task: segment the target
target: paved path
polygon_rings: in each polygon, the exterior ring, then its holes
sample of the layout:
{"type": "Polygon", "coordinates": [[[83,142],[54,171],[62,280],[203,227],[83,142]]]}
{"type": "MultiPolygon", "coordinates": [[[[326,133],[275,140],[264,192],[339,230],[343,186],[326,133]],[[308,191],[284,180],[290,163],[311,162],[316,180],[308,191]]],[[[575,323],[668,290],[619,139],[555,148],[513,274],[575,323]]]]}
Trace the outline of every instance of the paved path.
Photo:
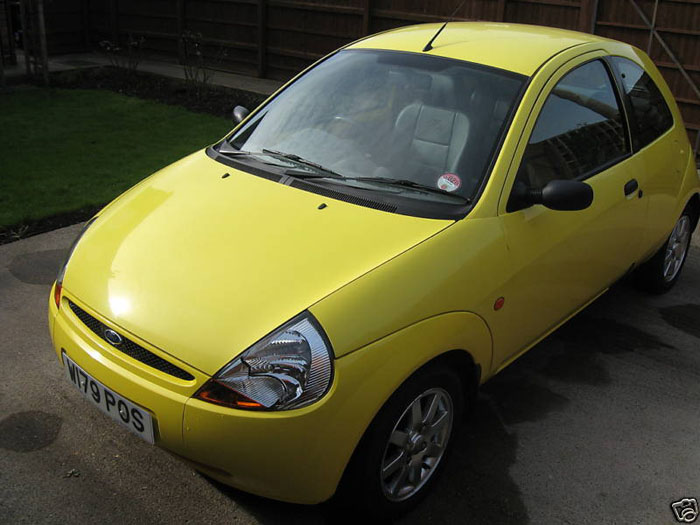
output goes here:
{"type": "MultiPolygon", "coordinates": [[[[697,236],[680,285],[669,295],[651,298],[621,284],[485,386],[474,420],[458,436],[457,450],[436,492],[402,522],[417,523],[673,523],[669,502],[684,496],[700,496],[700,246],[697,236]]],[[[47,335],[46,301],[56,268],[79,226],[74,226],[0,247],[0,515],[5,523],[183,523],[323,523],[328,517],[324,507],[301,507],[267,501],[211,484],[165,452],[143,442],[88,405],[64,378],[47,335]]]]}
{"type": "MultiPolygon", "coordinates": [[[[276,80],[260,78],[220,71],[211,71],[210,84],[243,90],[264,95],[270,95],[284,83],[276,80]]],[[[74,54],[54,56],[49,58],[49,71],[52,72],[109,65],[109,59],[104,55],[97,53],[76,53],[74,54]]],[[[184,71],[182,65],[173,62],[145,59],[138,65],[138,70],[157,74],[168,77],[184,79],[184,71]]],[[[21,51],[17,53],[18,63],[14,66],[6,66],[5,73],[8,79],[24,76],[25,72],[24,56],[21,51]]]]}

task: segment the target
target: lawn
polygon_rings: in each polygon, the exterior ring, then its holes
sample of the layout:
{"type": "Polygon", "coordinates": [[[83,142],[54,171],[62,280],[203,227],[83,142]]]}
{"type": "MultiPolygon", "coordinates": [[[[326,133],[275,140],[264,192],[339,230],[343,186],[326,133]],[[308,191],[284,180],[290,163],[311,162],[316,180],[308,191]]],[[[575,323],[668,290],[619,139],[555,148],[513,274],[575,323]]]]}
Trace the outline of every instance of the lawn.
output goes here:
{"type": "Polygon", "coordinates": [[[20,88],[15,91],[0,93],[0,230],[60,214],[102,205],[153,172],[223,136],[233,125],[226,119],[189,111],[181,108],[100,90],[20,88]]]}

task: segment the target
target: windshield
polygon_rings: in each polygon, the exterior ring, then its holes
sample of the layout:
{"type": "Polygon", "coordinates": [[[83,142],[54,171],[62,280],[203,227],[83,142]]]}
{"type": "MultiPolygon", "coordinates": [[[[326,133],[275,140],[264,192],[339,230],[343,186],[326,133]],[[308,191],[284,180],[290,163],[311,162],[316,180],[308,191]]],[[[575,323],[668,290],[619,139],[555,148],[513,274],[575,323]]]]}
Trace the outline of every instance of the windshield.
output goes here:
{"type": "Polygon", "coordinates": [[[261,152],[288,160],[295,157],[306,167],[323,168],[328,175],[334,175],[333,185],[349,185],[382,192],[409,194],[411,198],[452,203],[459,197],[463,203],[475,196],[490,165],[509,115],[520,92],[525,77],[504,71],[451,59],[401,52],[365,50],[344,50],[330,57],[293,83],[257,113],[229,139],[230,151],[261,152]]]}

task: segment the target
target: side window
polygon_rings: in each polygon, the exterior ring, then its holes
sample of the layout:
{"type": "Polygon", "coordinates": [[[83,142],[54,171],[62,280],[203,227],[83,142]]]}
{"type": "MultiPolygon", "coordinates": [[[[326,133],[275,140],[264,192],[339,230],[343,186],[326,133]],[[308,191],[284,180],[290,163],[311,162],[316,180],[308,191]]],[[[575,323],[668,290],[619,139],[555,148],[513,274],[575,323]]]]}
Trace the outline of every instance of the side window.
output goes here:
{"type": "Polygon", "coordinates": [[[532,189],[541,189],[551,180],[584,178],[630,152],[623,118],[611,79],[606,67],[601,61],[596,60],[577,67],[561,79],[552,90],[543,106],[526,148],[515,184],[532,189]]]}
{"type": "Polygon", "coordinates": [[[649,75],[639,66],[630,60],[620,57],[612,57],[612,61],[620,74],[624,90],[629,98],[632,109],[631,127],[633,143],[636,149],[640,149],[653,141],[670,128],[674,122],[671,112],[660,91],[649,75]]]}

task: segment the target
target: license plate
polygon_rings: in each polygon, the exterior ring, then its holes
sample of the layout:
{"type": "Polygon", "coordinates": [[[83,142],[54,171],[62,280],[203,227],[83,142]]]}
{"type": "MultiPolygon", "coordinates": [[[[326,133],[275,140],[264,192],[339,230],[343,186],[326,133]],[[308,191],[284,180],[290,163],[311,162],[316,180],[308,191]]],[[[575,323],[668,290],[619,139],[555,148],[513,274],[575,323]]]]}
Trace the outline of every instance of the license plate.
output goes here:
{"type": "Polygon", "coordinates": [[[64,367],[68,378],[81,393],[104,413],[148,442],[154,444],[154,436],[152,416],[146,411],[105,386],[87,373],[68,357],[64,351],[63,356],[64,367]]]}

